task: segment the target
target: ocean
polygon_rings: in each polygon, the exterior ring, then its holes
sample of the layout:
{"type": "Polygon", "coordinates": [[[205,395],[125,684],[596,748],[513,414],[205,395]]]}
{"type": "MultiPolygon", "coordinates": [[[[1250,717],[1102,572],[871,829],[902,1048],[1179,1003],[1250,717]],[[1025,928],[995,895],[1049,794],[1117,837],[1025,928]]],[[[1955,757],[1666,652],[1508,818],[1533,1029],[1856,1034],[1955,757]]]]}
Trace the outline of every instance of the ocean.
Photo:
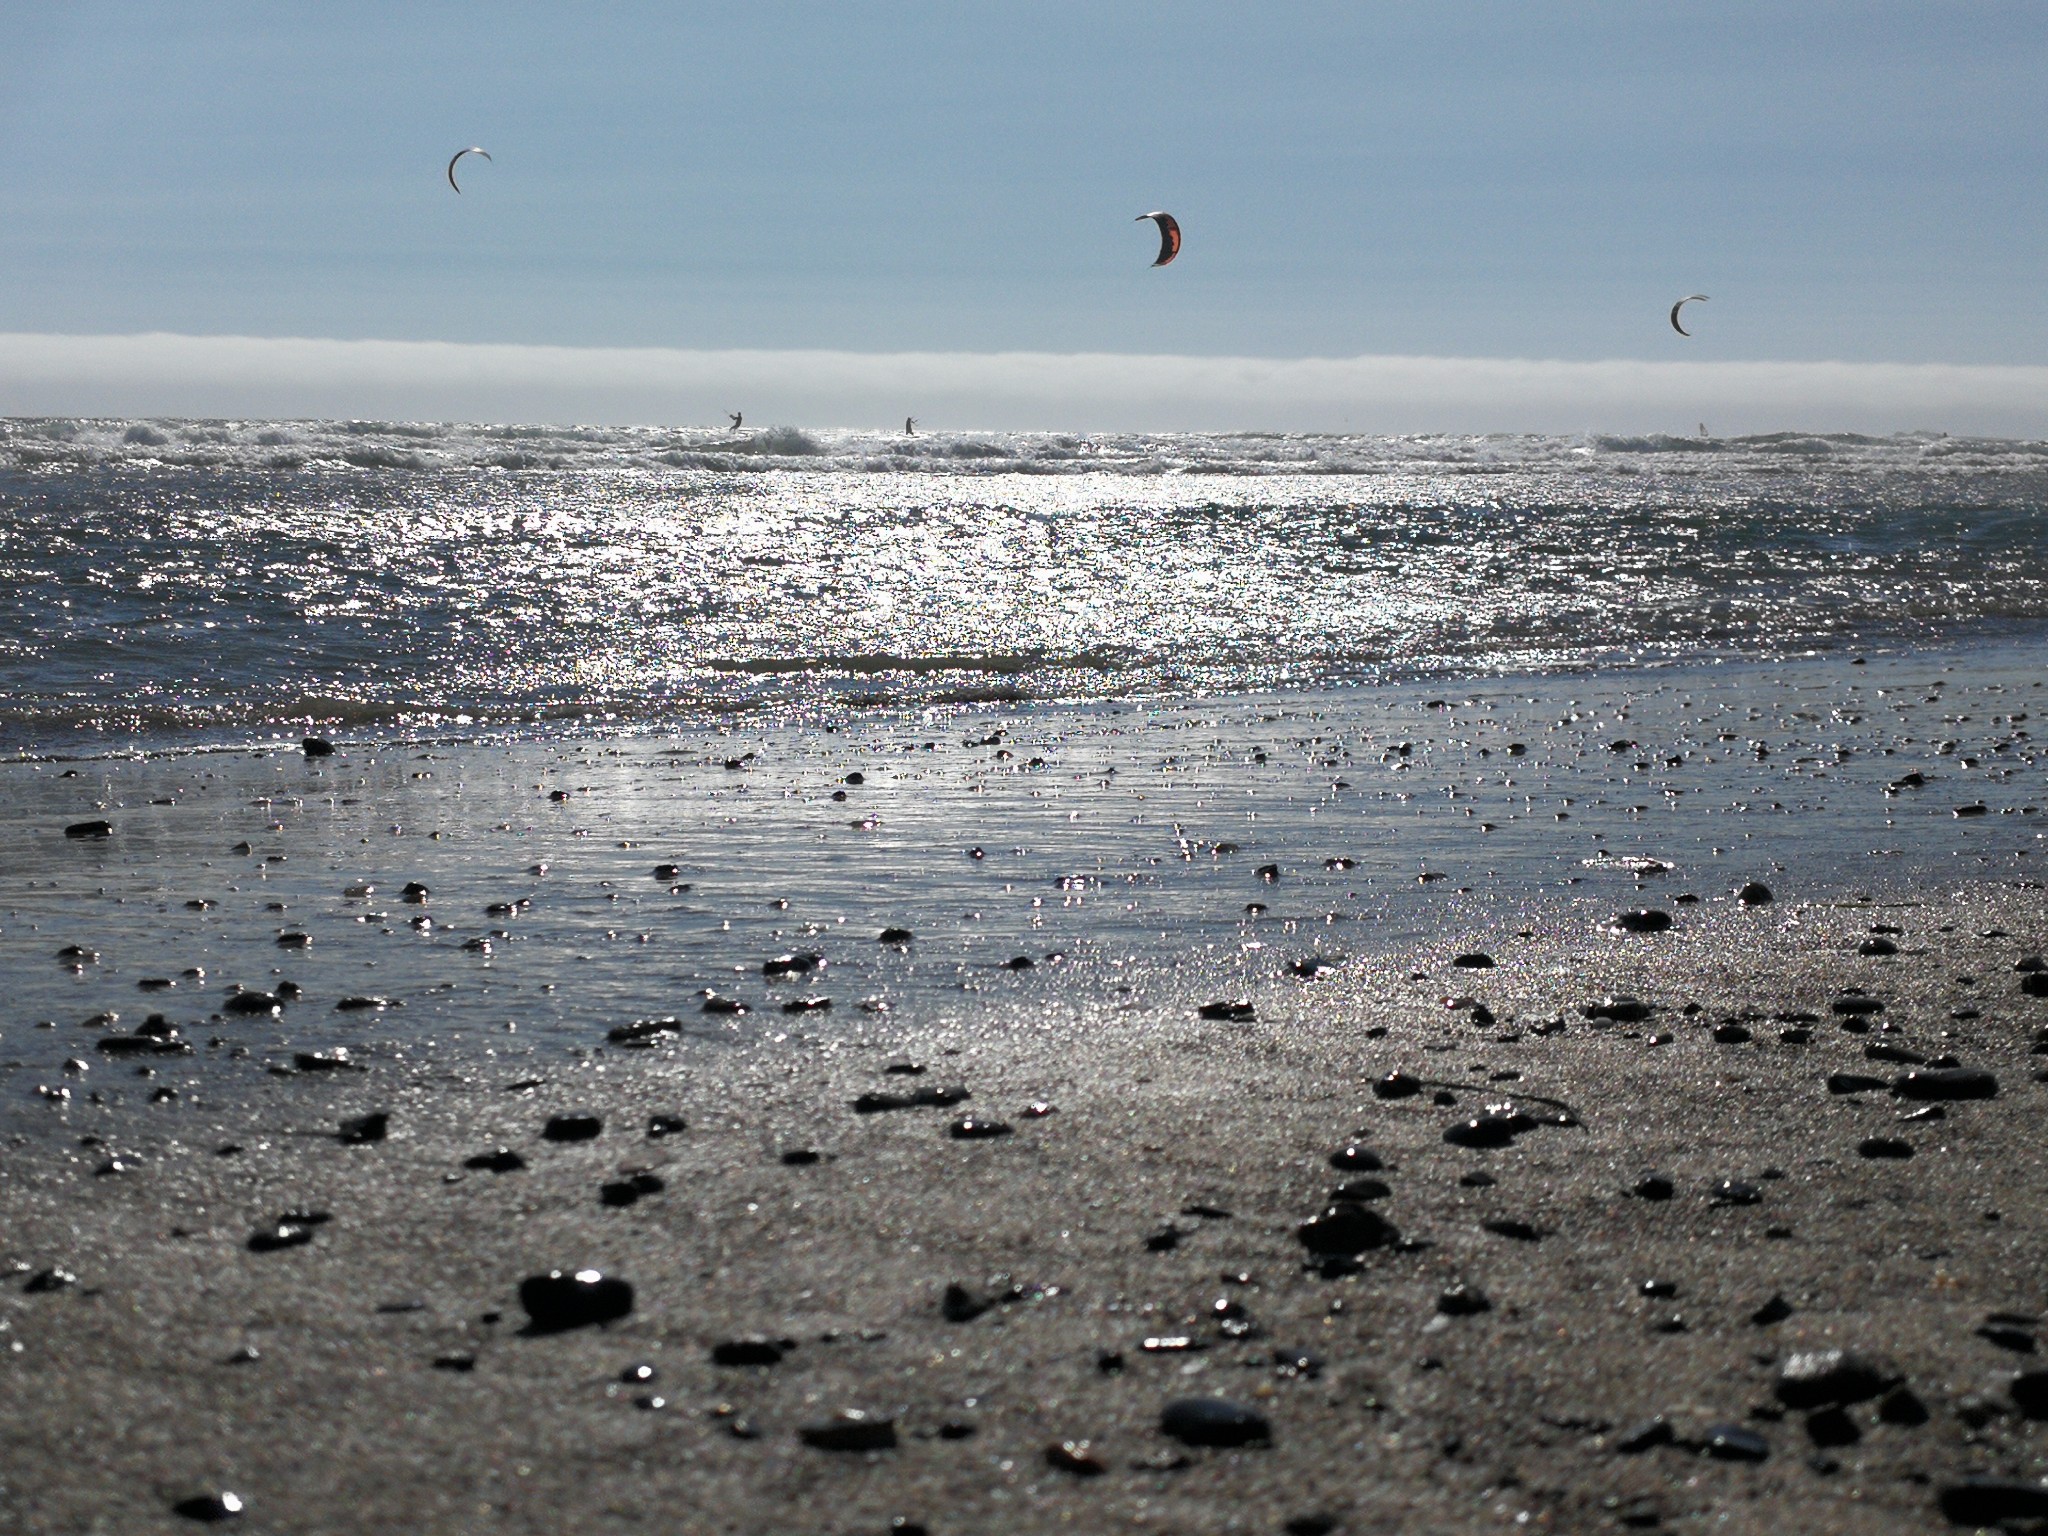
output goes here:
{"type": "Polygon", "coordinates": [[[54,756],[328,736],[554,736],[881,708],[1151,698],[1580,671],[2038,637],[2048,618],[2048,444],[1923,435],[1699,437],[930,434],[329,422],[17,419],[0,422],[0,754],[54,756]]]}

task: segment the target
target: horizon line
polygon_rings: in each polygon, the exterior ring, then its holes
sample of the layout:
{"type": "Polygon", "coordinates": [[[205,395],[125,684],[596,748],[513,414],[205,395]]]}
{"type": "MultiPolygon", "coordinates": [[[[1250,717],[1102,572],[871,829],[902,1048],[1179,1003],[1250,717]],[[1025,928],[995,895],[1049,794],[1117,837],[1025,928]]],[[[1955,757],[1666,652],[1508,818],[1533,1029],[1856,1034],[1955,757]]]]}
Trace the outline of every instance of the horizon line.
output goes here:
{"type": "Polygon", "coordinates": [[[1718,436],[1781,429],[1795,416],[1817,431],[1952,431],[2008,437],[2048,436],[2048,365],[1755,359],[1560,359],[1409,354],[1278,357],[1162,353],[721,348],[147,333],[0,332],[0,415],[403,419],[651,425],[683,415],[714,420],[736,408],[765,421],[920,417],[937,430],[1292,430],[1370,432],[1682,432],[1719,417],[1718,436]]]}

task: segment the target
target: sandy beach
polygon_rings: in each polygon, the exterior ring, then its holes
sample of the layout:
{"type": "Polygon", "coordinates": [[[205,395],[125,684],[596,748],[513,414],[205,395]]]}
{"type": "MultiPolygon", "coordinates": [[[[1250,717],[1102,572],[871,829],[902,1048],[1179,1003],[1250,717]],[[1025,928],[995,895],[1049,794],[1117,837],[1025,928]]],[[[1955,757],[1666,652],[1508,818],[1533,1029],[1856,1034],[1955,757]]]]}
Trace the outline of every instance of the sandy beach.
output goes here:
{"type": "Polygon", "coordinates": [[[2041,1494],[2034,1320],[2043,1306],[2036,1038],[2048,1014],[2021,965],[2048,945],[2048,901],[2029,874],[2040,785],[2012,697],[2033,673],[1881,657],[1707,674],[917,717],[633,740],[218,754],[8,765],[16,887],[0,935],[17,995],[1,1037],[9,1140],[0,1161],[0,1365],[15,1411],[0,1429],[0,1510],[22,1532],[183,1530],[230,1493],[256,1531],[1195,1532],[1594,1529],[1902,1531],[2028,1515],[2041,1494]],[[595,1269],[614,1286],[522,1282],[595,1269]]]}

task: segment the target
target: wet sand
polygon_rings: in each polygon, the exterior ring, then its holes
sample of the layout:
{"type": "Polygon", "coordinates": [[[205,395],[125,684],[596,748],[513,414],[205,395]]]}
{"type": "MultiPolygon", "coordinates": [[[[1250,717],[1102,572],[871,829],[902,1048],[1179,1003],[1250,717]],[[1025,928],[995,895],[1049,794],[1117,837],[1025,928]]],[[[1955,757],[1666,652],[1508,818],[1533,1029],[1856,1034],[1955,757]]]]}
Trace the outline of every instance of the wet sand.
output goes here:
{"type": "MultiPolygon", "coordinates": [[[[1529,839],[1464,866],[1400,840],[1425,775],[1485,803],[1479,729],[1409,732],[1430,698],[1313,705],[1359,766],[1305,753],[1293,802],[1270,781],[1303,703],[1185,760],[1195,793],[1074,772],[1056,806],[1022,745],[1043,713],[877,809],[831,800],[858,743],[798,732],[732,771],[702,742],[556,751],[557,777],[497,748],[94,764],[83,787],[53,764],[17,765],[15,894],[8,919],[7,1143],[0,1155],[1,1514],[23,1532],[189,1530],[180,1501],[232,1490],[246,1530],[861,1532],[1930,1529],[1965,1477],[2041,1478],[2043,1432],[2027,1416],[2047,1231],[2035,1042],[2048,1010],[2014,966],[2048,946],[2048,901],[2027,875],[2040,773],[2005,719],[2003,767],[1967,770],[1917,721],[1827,764],[1746,766],[1827,803],[1706,823],[1606,757],[1611,713],[1564,727],[1556,696],[1494,714],[1549,763],[1515,790],[1529,839]],[[604,1325],[531,1333],[521,1280],[589,1266],[633,1286],[631,1313],[604,1325]],[[1161,1431],[1162,1410],[1191,1396],[1241,1404],[1267,1434],[1237,1448],[1186,1444],[1161,1431]],[[1997,1096],[1929,1104],[1891,1090],[1916,1057],[1990,1072],[1997,1096]],[[1232,854],[1196,807],[1204,786],[1270,791],[1232,854]],[[888,1449],[821,1450],[803,1438],[849,1408],[890,1424],[888,1449]],[[179,1025],[192,1057],[102,1053],[156,1008],[179,1025]],[[871,813],[905,845],[831,872],[838,828],[871,813]],[[227,985],[303,984],[279,1016],[226,1014],[227,985]],[[63,791],[115,823],[111,839],[58,842],[63,791]],[[1920,767],[1947,778],[1911,825],[1890,780],[1920,767]],[[1787,1364],[1834,1347],[1869,1367],[1787,1385],[1787,1364]],[[966,1101],[858,1112],[856,1098],[958,1086],[966,1101]],[[1869,815],[1910,852],[1850,863],[1869,815]],[[1094,819],[1095,868],[1054,836],[1069,814],[1094,819]],[[251,1250],[288,1212],[328,1215],[286,1246],[251,1250]],[[682,1026],[628,1049],[609,1030],[667,1013],[682,1026]],[[546,1140],[551,1116],[595,1113],[594,1139],[546,1140]],[[650,897],[650,865],[674,856],[690,891],[650,897]],[[1617,932],[1610,919],[1635,908],[1671,914],[1668,931],[1617,932]],[[765,961],[816,951],[823,971],[764,978],[765,961]],[[541,861],[529,908],[484,918],[541,861]],[[388,1114],[384,1139],[339,1140],[344,1120],[388,1114]],[[396,898],[401,865],[436,887],[416,908],[396,898]],[[1004,822],[1021,830],[971,859],[965,837],[1004,822]],[[293,1065],[342,1044],[361,1072],[293,1065]],[[401,1008],[336,1013],[341,997],[373,991],[401,1008]],[[1656,846],[1676,853],[1662,873],[1615,861],[1656,846]],[[669,789],[646,777],[661,751],[683,751],[669,789]],[[69,972],[50,957],[67,940],[100,952],[69,972]],[[956,1138],[962,1116],[994,1118],[1008,1134],[956,1138]],[[711,981],[749,1014],[699,1012],[711,981]],[[1778,899],[1744,906],[1731,891],[1760,876],[1778,899]],[[607,770],[643,785],[596,808],[607,770]],[[890,915],[916,930],[907,946],[876,943],[890,915]],[[1302,1236],[1344,1183],[1358,1199],[1302,1236]],[[1129,831],[1135,796],[1173,805],[1129,831]],[[1390,793],[1344,825],[1331,804],[1390,793]],[[782,1013],[801,995],[833,995],[831,1011],[782,1013]],[[1593,828],[1586,786],[1616,789],[1593,828]],[[504,1147],[523,1168],[465,1166],[504,1147]],[[517,790],[533,820],[496,819],[517,790]]],[[[1160,718],[1103,721],[1098,740],[1160,756],[1160,718]]]]}

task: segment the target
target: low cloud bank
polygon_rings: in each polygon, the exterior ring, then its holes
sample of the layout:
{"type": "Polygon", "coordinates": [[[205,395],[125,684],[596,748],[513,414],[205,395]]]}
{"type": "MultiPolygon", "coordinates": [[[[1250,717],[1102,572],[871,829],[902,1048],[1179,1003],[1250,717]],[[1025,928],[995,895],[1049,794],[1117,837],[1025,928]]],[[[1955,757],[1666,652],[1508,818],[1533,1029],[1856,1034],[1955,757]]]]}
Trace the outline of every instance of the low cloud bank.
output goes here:
{"type": "Polygon", "coordinates": [[[1720,434],[1786,429],[1877,432],[1922,429],[2023,437],[2048,437],[2048,367],[1809,362],[1558,361],[1387,356],[1322,359],[1039,353],[892,353],[572,347],[172,335],[80,336],[0,333],[0,414],[400,419],[612,424],[723,424],[725,411],[743,410],[751,422],[828,427],[887,427],[912,414],[932,429],[1688,432],[1703,422],[1720,434]]]}

